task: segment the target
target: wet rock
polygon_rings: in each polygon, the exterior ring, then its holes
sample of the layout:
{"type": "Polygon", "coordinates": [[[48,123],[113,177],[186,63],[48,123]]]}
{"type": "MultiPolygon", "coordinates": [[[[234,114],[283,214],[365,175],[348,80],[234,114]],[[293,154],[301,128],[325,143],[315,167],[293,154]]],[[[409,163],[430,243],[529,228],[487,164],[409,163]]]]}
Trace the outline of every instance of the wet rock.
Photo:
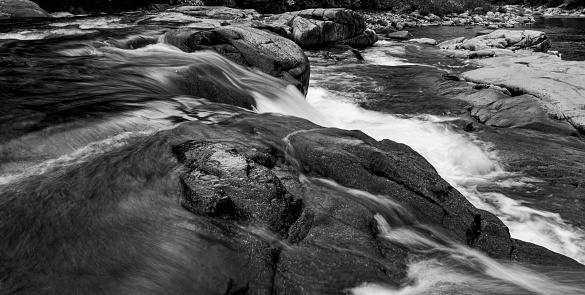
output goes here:
{"type": "Polygon", "coordinates": [[[568,268],[573,267],[580,269],[584,266],[572,259],[565,256],[559,256],[558,254],[543,247],[516,239],[514,239],[515,244],[513,249],[510,254],[510,259],[520,261],[525,261],[532,264],[539,265],[559,266],[568,268]]]}
{"type": "Polygon", "coordinates": [[[167,33],[165,37],[168,42],[186,51],[213,50],[225,56],[229,59],[241,65],[257,68],[270,75],[281,78],[294,85],[303,93],[307,92],[310,73],[309,61],[301,49],[294,42],[258,29],[229,26],[225,26],[213,30],[198,32],[194,32],[190,30],[178,30],[167,33]]]}
{"type": "Polygon", "coordinates": [[[407,146],[386,140],[377,142],[359,132],[343,131],[332,129],[325,129],[316,131],[304,132],[289,136],[289,140],[301,165],[309,173],[328,177],[345,186],[363,190],[391,198],[411,209],[414,215],[423,223],[438,224],[445,228],[456,241],[466,243],[467,228],[477,214],[484,216],[482,237],[473,245],[493,257],[508,258],[512,243],[508,236],[507,229],[496,217],[486,212],[479,210],[468,204],[465,198],[440,178],[430,164],[407,146]]]}
{"type": "Polygon", "coordinates": [[[181,177],[184,189],[184,198],[181,204],[187,209],[195,214],[204,215],[212,217],[245,220],[252,219],[263,222],[273,231],[287,238],[289,229],[303,213],[303,202],[289,194],[276,176],[268,168],[257,163],[237,151],[239,147],[226,144],[190,141],[175,147],[174,151],[178,158],[188,167],[189,171],[181,177]]]}
{"type": "Polygon", "coordinates": [[[26,18],[51,17],[51,15],[44,10],[38,5],[32,1],[24,0],[0,0],[0,19],[5,18],[26,18]]]}

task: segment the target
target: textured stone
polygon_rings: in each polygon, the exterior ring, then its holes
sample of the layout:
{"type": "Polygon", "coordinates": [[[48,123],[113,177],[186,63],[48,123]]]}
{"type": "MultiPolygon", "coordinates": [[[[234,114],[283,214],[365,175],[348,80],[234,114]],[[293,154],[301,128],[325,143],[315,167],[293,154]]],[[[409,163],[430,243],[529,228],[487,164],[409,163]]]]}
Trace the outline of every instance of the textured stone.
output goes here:
{"type": "Polygon", "coordinates": [[[0,0],[0,18],[27,18],[48,17],[52,16],[49,14],[36,4],[34,2],[26,0],[0,0]]]}

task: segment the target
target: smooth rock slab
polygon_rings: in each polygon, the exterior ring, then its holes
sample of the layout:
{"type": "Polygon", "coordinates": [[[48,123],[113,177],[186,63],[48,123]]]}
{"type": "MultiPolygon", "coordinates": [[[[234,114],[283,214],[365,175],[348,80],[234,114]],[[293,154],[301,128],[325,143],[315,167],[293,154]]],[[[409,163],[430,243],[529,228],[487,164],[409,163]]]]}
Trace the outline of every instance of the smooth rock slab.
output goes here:
{"type": "Polygon", "coordinates": [[[540,131],[568,135],[577,135],[574,127],[565,121],[554,120],[547,115],[538,98],[528,94],[517,96],[511,96],[496,89],[485,89],[472,94],[461,94],[456,97],[470,103],[474,106],[470,110],[470,115],[475,118],[478,122],[491,126],[497,127],[518,128],[530,129],[540,131]]]}
{"type": "Polygon", "coordinates": [[[479,60],[478,63],[484,67],[461,74],[466,80],[478,83],[485,83],[500,86],[508,89],[512,92],[530,94],[539,99],[538,103],[542,106],[547,115],[554,119],[565,120],[575,127],[581,134],[585,133],[585,66],[582,62],[564,61],[557,56],[525,52],[512,56],[503,56],[479,60]]]}

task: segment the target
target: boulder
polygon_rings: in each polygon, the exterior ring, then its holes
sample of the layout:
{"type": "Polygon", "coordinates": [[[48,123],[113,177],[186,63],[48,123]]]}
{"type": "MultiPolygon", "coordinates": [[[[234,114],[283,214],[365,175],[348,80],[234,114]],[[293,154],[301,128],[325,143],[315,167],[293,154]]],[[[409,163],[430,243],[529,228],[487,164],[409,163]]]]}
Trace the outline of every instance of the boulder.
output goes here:
{"type": "Polygon", "coordinates": [[[24,0],[0,0],[0,19],[5,18],[29,18],[48,17],[52,16],[49,14],[38,5],[32,1],[24,0]]]}
{"type": "Polygon", "coordinates": [[[504,93],[498,89],[488,88],[490,89],[484,89],[472,94],[462,94],[455,97],[473,104],[469,114],[479,122],[491,126],[497,127],[518,128],[528,129],[551,133],[570,135],[577,135],[576,130],[567,121],[556,120],[549,117],[539,99],[529,94],[514,96],[504,93]]]}
{"type": "Polygon", "coordinates": [[[229,26],[219,28],[207,31],[177,30],[169,32],[164,36],[166,42],[176,46],[187,52],[203,50],[213,50],[225,56],[229,59],[244,66],[253,67],[273,76],[281,78],[294,85],[303,93],[307,92],[310,73],[309,61],[301,48],[292,41],[258,29],[229,26]]]}
{"type": "Polygon", "coordinates": [[[458,38],[446,41],[440,44],[441,48],[446,49],[459,49],[463,50],[476,51],[494,48],[515,50],[524,49],[529,49],[538,52],[546,52],[550,47],[550,41],[544,32],[529,30],[520,31],[500,29],[487,34],[478,36],[470,39],[464,39],[458,38]],[[455,44],[455,46],[449,46],[455,44]]]}
{"type": "MultiPolygon", "coordinates": [[[[524,98],[524,102],[539,105],[546,116],[562,123],[566,122],[570,124],[581,133],[585,133],[585,110],[583,100],[585,96],[585,88],[583,84],[585,77],[585,68],[581,62],[565,61],[556,56],[542,53],[522,52],[515,53],[517,54],[478,60],[477,63],[484,67],[463,73],[464,79],[477,83],[484,83],[501,86],[517,94],[529,94],[538,100],[524,98]]],[[[540,117],[541,111],[534,109],[533,113],[537,113],[540,117]]],[[[499,109],[506,108],[510,105],[501,105],[499,109]]]]}
{"type": "MultiPolygon", "coordinates": [[[[314,48],[336,44],[344,44],[359,48],[373,45],[377,40],[377,35],[374,31],[367,29],[363,16],[356,12],[346,9],[309,9],[291,13],[287,13],[271,17],[265,21],[271,24],[273,28],[282,28],[284,25],[290,27],[291,37],[296,43],[305,48],[314,48]]],[[[257,23],[256,27],[260,27],[257,23]]]]}

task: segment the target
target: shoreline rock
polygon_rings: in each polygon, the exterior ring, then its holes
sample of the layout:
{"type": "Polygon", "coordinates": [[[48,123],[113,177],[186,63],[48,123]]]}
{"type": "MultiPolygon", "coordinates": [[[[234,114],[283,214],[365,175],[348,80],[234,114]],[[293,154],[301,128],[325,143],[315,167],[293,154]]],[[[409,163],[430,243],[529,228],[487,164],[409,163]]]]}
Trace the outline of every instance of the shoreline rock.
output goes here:
{"type": "Polygon", "coordinates": [[[565,121],[571,125],[581,134],[585,134],[585,103],[583,99],[585,95],[585,86],[583,82],[585,78],[585,65],[581,62],[564,61],[553,55],[541,53],[517,52],[516,54],[505,56],[499,56],[478,60],[476,62],[481,68],[466,72],[461,75],[464,79],[471,82],[496,85],[510,90],[515,93],[529,94],[535,97],[547,116],[554,120],[565,121]]]}

